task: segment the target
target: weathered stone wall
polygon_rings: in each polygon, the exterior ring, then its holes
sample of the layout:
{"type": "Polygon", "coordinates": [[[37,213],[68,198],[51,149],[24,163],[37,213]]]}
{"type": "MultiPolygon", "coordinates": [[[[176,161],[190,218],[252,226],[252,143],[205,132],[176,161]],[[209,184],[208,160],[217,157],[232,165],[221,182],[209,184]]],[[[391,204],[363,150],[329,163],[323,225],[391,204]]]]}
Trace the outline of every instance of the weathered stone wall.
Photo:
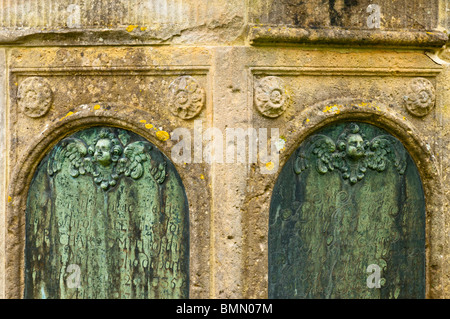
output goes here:
{"type": "Polygon", "coordinates": [[[309,28],[340,27],[355,29],[365,29],[368,27],[367,22],[367,17],[374,13],[378,6],[381,12],[379,24],[379,29],[432,30],[438,26],[438,1],[436,0],[426,2],[422,1],[388,1],[384,0],[376,1],[365,0],[361,1],[353,0],[334,0],[324,1],[314,0],[301,2],[289,0],[262,0],[255,2],[251,9],[249,17],[252,23],[271,24],[286,24],[309,28]]]}
{"type": "MultiPolygon", "coordinates": [[[[194,147],[191,163],[174,163],[185,187],[189,205],[190,239],[190,298],[267,298],[268,288],[268,216],[273,186],[282,166],[306,136],[330,123],[345,120],[356,120],[378,125],[400,139],[416,163],[423,182],[426,204],[427,298],[448,298],[450,293],[449,213],[450,121],[450,53],[447,48],[450,5],[449,0],[380,1],[358,0],[310,1],[264,0],[251,1],[193,0],[106,1],[86,0],[18,1],[0,0],[0,297],[19,298],[23,296],[24,274],[25,212],[28,187],[39,163],[48,151],[62,138],[84,128],[96,125],[116,126],[136,132],[153,143],[169,158],[178,139],[166,139],[180,128],[186,128],[193,136],[199,122],[203,131],[213,127],[223,134],[224,150],[232,144],[224,139],[227,128],[279,129],[279,138],[271,141],[281,143],[279,162],[273,163],[259,156],[256,163],[232,161],[213,162],[197,161],[194,147]],[[186,113],[173,111],[175,100],[173,88],[181,83],[194,83],[204,94],[204,100],[191,102],[186,113]],[[431,94],[419,108],[417,102],[418,82],[431,94]],[[273,104],[260,102],[275,89],[281,94],[273,104]]],[[[208,138],[203,139],[203,149],[208,146],[208,138]]]]}

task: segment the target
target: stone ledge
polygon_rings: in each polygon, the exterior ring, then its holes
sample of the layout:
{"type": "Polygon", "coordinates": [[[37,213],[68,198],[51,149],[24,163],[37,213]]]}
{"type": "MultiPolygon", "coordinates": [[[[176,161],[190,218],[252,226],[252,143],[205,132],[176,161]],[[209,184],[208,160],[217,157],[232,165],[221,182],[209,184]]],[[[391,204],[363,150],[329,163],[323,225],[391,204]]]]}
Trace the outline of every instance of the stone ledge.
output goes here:
{"type": "MultiPolygon", "coordinates": [[[[383,47],[394,48],[425,49],[442,48],[449,39],[448,35],[442,31],[374,30],[331,28],[309,29],[289,26],[273,25],[249,25],[247,37],[250,44],[256,46],[301,45],[315,45],[361,47],[383,47]]],[[[170,45],[173,37],[180,34],[185,30],[170,30],[160,31],[150,30],[134,32],[129,32],[123,29],[62,29],[44,30],[31,28],[17,29],[2,28],[0,32],[0,45],[46,46],[51,45],[73,46],[86,45],[170,45]]]]}
{"type": "Polygon", "coordinates": [[[23,45],[28,46],[65,45],[139,45],[143,44],[156,45],[164,44],[164,41],[172,35],[170,34],[156,34],[152,32],[147,32],[131,33],[123,29],[64,29],[40,30],[31,28],[23,29],[9,29],[5,28],[0,30],[0,45],[23,45]]]}
{"type": "Polygon", "coordinates": [[[428,31],[391,30],[387,31],[383,30],[364,30],[331,28],[327,29],[308,29],[288,26],[252,25],[249,29],[249,34],[248,36],[250,44],[257,46],[268,45],[300,45],[304,44],[321,45],[371,46],[402,48],[417,48],[421,49],[434,48],[439,48],[445,45],[448,40],[448,35],[443,32],[437,31],[428,31]]]}

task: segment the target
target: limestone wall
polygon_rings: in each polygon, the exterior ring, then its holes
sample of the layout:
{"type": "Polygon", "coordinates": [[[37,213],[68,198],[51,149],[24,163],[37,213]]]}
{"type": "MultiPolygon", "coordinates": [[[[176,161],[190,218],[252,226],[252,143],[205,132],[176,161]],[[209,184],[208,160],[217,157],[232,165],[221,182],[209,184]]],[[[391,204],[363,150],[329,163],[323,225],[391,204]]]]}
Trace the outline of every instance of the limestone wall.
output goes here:
{"type": "Polygon", "coordinates": [[[183,181],[189,204],[190,236],[190,298],[268,298],[268,217],[273,185],[284,163],[306,136],[334,121],[357,120],[380,126],[400,140],[416,162],[423,184],[426,203],[426,261],[427,298],[448,298],[450,293],[449,207],[450,127],[450,53],[447,48],[450,5],[448,0],[381,1],[357,0],[304,1],[278,0],[146,0],[129,1],[121,0],[0,0],[0,297],[19,298],[23,296],[24,278],[25,213],[28,188],[38,164],[49,150],[62,138],[83,128],[101,124],[119,127],[138,133],[153,143],[170,159],[180,138],[173,135],[182,127],[192,134],[192,156],[174,164],[183,181]],[[280,130],[269,142],[278,145],[279,161],[272,161],[259,154],[255,162],[226,158],[227,150],[235,144],[226,140],[229,128],[280,130]],[[206,132],[223,138],[223,158],[210,162],[197,152],[208,148],[211,136],[195,139],[195,132],[206,132]],[[200,101],[187,93],[187,101],[180,102],[174,87],[193,85],[204,94],[200,101]],[[418,83],[422,83],[429,95],[418,103],[418,83]],[[280,94],[272,104],[268,102],[274,89],[280,94]],[[177,112],[176,103],[183,104],[187,112],[177,112]]]}

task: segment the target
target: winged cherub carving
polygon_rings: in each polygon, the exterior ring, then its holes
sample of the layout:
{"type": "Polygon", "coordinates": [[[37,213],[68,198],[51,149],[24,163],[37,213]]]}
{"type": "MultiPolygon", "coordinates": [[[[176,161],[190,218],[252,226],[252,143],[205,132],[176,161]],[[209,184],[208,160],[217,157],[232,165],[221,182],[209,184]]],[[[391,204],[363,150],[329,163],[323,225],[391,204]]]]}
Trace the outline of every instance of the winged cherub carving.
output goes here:
{"type": "Polygon", "coordinates": [[[54,148],[51,154],[47,166],[47,171],[50,176],[53,176],[62,170],[63,164],[66,160],[70,161],[68,171],[71,176],[75,178],[81,175],[91,175],[95,183],[99,185],[105,191],[116,185],[121,176],[130,177],[135,180],[143,176],[144,172],[144,162],[149,161],[150,173],[156,182],[160,184],[164,182],[166,174],[166,162],[160,157],[153,159],[151,154],[152,146],[149,142],[143,141],[137,141],[124,145],[116,134],[107,129],[102,129],[90,145],[80,138],[65,138],[54,148]]]}
{"type": "Polygon", "coordinates": [[[306,140],[303,145],[298,151],[294,166],[295,173],[298,174],[310,167],[312,161],[315,165],[317,170],[322,175],[337,168],[344,180],[349,180],[352,185],[363,179],[368,168],[380,172],[384,171],[389,163],[392,163],[400,175],[404,174],[406,167],[406,155],[400,141],[389,135],[380,135],[369,141],[361,131],[359,125],[350,122],[339,136],[336,142],[331,138],[325,135],[319,134],[313,135],[306,140]]]}

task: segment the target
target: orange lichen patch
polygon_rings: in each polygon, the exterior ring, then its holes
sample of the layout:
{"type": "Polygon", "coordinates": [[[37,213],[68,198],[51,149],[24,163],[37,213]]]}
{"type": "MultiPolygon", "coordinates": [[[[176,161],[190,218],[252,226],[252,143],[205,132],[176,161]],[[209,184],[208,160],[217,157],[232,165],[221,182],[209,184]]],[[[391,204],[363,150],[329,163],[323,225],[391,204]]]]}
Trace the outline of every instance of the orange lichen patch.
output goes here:
{"type": "Polygon", "coordinates": [[[332,113],[339,114],[341,110],[339,109],[344,105],[333,104],[335,105],[332,105],[326,106],[324,110],[322,111],[325,113],[329,112],[332,113]]]}
{"type": "MultiPolygon", "coordinates": [[[[334,104],[332,105],[327,105],[322,111],[322,112],[327,113],[327,112],[337,114],[339,114],[344,106],[345,105],[339,104],[334,104]]],[[[362,102],[357,104],[353,104],[350,106],[361,108],[367,107],[377,109],[375,110],[381,111],[381,109],[377,105],[373,103],[362,102]]],[[[309,119],[307,119],[306,122],[309,122],[309,119]]]]}
{"type": "Polygon", "coordinates": [[[156,136],[159,140],[164,141],[168,140],[170,137],[169,133],[165,131],[160,130],[162,131],[156,131],[156,136]]]}
{"type": "Polygon", "coordinates": [[[286,138],[285,136],[281,135],[278,141],[275,142],[276,147],[279,152],[281,152],[285,150],[286,138]]]}
{"type": "Polygon", "coordinates": [[[136,28],[139,26],[137,25],[129,25],[126,29],[127,32],[131,32],[136,28]]]}
{"type": "Polygon", "coordinates": [[[60,121],[74,114],[74,112],[68,112],[65,116],[60,119],[60,121]]]}
{"type": "Polygon", "coordinates": [[[382,111],[381,110],[378,105],[374,104],[376,103],[370,103],[362,102],[358,104],[355,106],[360,107],[369,107],[377,109],[378,111],[382,111]]]}

